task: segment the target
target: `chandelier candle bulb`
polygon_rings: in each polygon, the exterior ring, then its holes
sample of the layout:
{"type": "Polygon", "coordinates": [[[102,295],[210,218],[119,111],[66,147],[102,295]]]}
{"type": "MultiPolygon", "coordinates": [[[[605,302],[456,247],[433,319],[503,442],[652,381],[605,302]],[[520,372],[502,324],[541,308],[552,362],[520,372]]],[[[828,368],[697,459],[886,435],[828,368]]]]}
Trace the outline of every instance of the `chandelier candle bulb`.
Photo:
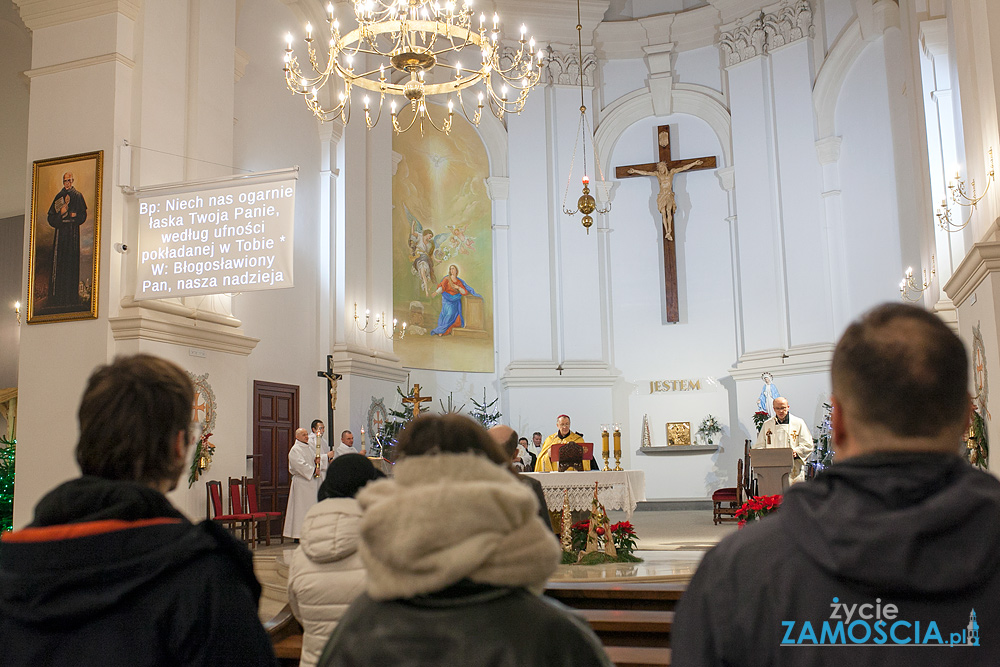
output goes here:
{"type": "Polygon", "coordinates": [[[312,27],[311,23],[307,23],[306,28],[306,40],[307,42],[312,41],[312,27]]]}

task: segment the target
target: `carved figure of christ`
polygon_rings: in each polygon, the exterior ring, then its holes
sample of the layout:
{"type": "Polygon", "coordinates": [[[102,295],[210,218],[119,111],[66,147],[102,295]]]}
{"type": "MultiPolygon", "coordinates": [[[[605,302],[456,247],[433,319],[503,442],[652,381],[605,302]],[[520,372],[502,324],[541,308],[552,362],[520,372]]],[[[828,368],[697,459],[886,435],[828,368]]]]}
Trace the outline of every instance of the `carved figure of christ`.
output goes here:
{"type": "Polygon", "coordinates": [[[673,217],[676,207],[675,197],[672,185],[673,176],[682,171],[712,169],[716,168],[716,157],[710,156],[673,161],[670,156],[670,137],[669,126],[664,125],[657,128],[658,150],[658,162],[646,164],[621,166],[616,167],[616,178],[628,178],[638,176],[655,176],[659,183],[659,191],[656,204],[661,213],[664,232],[663,244],[666,317],[668,322],[679,322],[679,311],[676,263],[676,254],[673,230],[673,217]]]}

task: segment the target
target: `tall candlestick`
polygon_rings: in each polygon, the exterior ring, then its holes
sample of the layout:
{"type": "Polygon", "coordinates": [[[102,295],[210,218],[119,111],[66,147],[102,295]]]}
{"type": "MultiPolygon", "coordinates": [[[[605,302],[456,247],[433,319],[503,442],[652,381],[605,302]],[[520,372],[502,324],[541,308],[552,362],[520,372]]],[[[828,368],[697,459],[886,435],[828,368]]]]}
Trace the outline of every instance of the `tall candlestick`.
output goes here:
{"type": "Polygon", "coordinates": [[[604,461],[604,466],[602,470],[606,471],[610,470],[609,463],[610,456],[609,447],[609,435],[606,424],[602,424],[601,428],[602,430],[602,457],[604,461]]]}
{"type": "Polygon", "coordinates": [[[361,453],[364,454],[366,453],[365,436],[365,430],[363,425],[360,430],[361,440],[361,453]]]}
{"type": "Polygon", "coordinates": [[[619,424],[614,424],[614,453],[616,462],[615,471],[621,471],[620,463],[621,453],[621,433],[619,424]]]}

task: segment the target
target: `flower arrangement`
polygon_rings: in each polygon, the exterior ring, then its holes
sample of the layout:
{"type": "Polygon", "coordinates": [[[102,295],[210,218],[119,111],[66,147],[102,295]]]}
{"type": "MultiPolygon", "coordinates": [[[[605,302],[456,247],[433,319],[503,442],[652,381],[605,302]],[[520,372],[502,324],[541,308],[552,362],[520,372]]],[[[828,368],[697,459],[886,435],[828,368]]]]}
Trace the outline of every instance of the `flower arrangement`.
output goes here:
{"type": "Polygon", "coordinates": [[[710,414],[700,423],[697,433],[705,438],[709,445],[714,444],[713,440],[715,435],[722,432],[722,427],[716,419],[715,417],[710,414]]]}
{"type": "Polygon", "coordinates": [[[190,488],[211,465],[213,456],[215,451],[215,445],[208,440],[213,434],[209,432],[203,434],[197,442],[191,465],[188,479],[190,488]]]}
{"type": "Polygon", "coordinates": [[[780,505],[782,501],[782,494],[768,496],[755,496],[748,499],[735,513],[740,528],[744,527],[749,521],[757,521],[776,510],[780,505]]]}
{"type": "MultiPolygon", "coordinates": [[[[632,524],[628,520],[609,525],[607,532],[602,526],[597,526],[596,531],[602,538],[606,539],[609,532],[618,556],[616,562],[641,562],[642,559],[633,555],[636,545],[636,533],[632,524]]],[[[603,553],[585,555],[581,560],[579,554],[586,548],[588,536],[590,529],[590,519],[575,523],[571,527],[570,534],[571,550],[564,553],[563,563],[576,564],[594,564],[611,561],[603,553]],[[593,560],[590,556],[597,556],[593,560]]]]}
{"type": "Polygon", "coordinates": [[[759,433],[764,423],[769,419],[771,415],[765,411],[759,410],[754,413],[753,417],[753,421],[755,425],[757,433],[759,433]]]}

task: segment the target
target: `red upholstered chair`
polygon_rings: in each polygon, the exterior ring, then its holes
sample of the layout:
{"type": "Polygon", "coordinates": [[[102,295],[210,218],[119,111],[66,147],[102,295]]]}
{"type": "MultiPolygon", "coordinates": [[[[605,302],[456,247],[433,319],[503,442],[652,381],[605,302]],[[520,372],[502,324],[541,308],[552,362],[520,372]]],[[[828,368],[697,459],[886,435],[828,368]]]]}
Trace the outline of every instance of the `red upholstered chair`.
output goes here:
{"type": "MultiPolygon", "coordinates": [[[[243,478],[244,487],[246,502],[246,508],[249,514],[253,516],[256,522],[260,522],[260,517],[264,518],[266,523],[265,534],[265,542],[269,547],[271,532],[270,526],[272,517],[280,520],[284,513],[280,511],[261,511],[258,509],[259,505],[259,486],[257,482],[254,478],[243,478]]],[[[281,544],[283,544],[283,535],[281,535],[281,544]]],[[[259,541],[259,534],[257,538],[259,541]]]]}
{"type": "Polygon", "coordinates": [[[207,481],[206,488],[207,495],[206,508],[206,516],[210,519],[223,524],[235,533],[236,527],[240,526],[240,537],[244,542],[248,542],[252,527],[252,516],[241,512],[228,514],[224,514],[223,500],[220,481],[215,480],[207,481]]]}
{"type": "Polygon", "coordinates": [[[714,492],[712,496],[713,506],[713,523],[717,525],[723,522],[737,522],[738,520],[735,516],[736,512],[743,503],[743,460],[737,460],[737,482],[735,487],[722,488],[714,492]]]}
{"type": "Polygon", "coordinates": [[[249,511],[243,497],[243,488],[244,482],[243,478],[234,478],[230,477],[228,481],[230,507],[231,513],[248,516],[250,520],[250,528],[249,535],[246,537],[249,548],[254,549],[257,542],[256,535],[259,522],[265,521],[266,517],[262,515],[256,516],[249,511]]]}

